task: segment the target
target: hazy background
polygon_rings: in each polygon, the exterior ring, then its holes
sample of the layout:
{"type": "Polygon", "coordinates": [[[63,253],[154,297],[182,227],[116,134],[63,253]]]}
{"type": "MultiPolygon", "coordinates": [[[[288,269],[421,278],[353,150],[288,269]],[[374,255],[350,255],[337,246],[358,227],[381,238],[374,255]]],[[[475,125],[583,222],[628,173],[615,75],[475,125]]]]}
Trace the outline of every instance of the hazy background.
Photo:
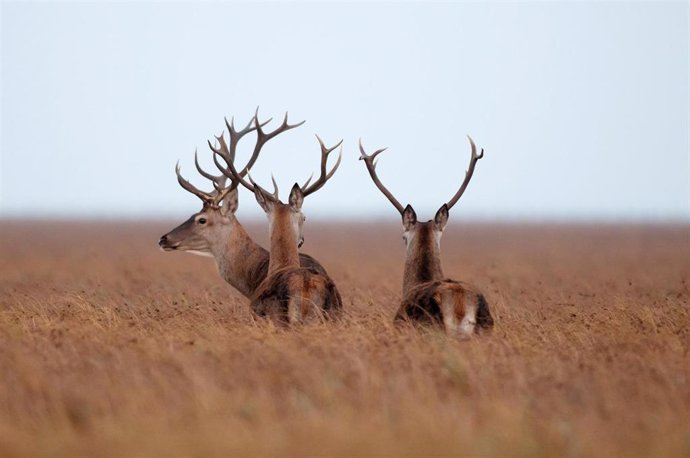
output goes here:
{"type": "MultiPolygon", "coordinates": [[[[199,185],[206,185],[193,169],[193,151],[198,148],[204,164],[212,168],[205,140],[223,129],[223,117],[234,115],[243,124],[260,104],[262,116],[280,118],[287,109],[294,121],[308,120],[304,126],[272,141],[255,167],[254,177],[265,184],[273,170],[285,196],[291,184],[317,170],[319,154],[314,132],[331,144],[344,137],[344,158],[340,171],[322,191],[307,199],[305,210],[310,217],[396,217],[395,211],[373,185],[358,157],[356,142],[360,136],[369,150],[388,145],[380,160],[379,175],[403,203],[412,202],[421,218],[428,218],[457,190],[469,158],[468,133],[487,151],[468,190],[452,214],[458,218],[528,219],[690,220],[689,147],[689,62],[688,3],[402,3],[23,3],[2,2],[2,149],[0,203],[1,216],[78,216],[185,217],[200,207],[197,199],[177,186],[173,165],[180,158],[184,175],[199,185]]],[[[248,192],[241,192],[240,217],[256,217],[260,210],[248,192]]]]}

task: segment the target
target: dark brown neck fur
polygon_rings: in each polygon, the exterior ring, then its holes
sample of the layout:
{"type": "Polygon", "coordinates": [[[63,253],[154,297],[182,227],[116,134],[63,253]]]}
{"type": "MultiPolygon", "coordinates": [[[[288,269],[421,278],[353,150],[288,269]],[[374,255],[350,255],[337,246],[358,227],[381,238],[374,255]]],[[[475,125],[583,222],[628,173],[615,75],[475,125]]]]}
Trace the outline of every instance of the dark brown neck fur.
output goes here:
{"type": "Polygon", "coordinates": [[[433,222],[418,223],[411,244],[408,249],[405,263],[403,283],[403,294],[406,294],[409,290],[418,285],[424,283],[437,280],[441,280],[444,278],[440,259],[440,253],[438,249],[433,231],[433,222]]]}
{"type": "Polygon", "coordinates": [[[273,216],[270,235],[270,248],[269,275],[279,269],[287,267],[299,267],[300,263],[297,242],[297,235],[293,229],[291,217],[291,210],[287,205],[281,204],[276,204],[273,216]]]}

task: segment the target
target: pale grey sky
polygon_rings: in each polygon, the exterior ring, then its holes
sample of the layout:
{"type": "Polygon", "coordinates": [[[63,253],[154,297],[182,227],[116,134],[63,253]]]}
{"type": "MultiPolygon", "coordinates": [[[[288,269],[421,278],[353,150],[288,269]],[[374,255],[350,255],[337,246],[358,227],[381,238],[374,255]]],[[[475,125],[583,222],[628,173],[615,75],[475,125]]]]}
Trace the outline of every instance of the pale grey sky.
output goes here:
{"type": "MultiPolygon", "coordinates": [[[[380,158],[379,175],[403,203],[412,203],[421,218],[430,218],[460,185],[469,156],[468,132],[486,152],[466,193],[451,215],[458,218],[519,218],[690,219],[689,60],[688,3],[625,2],[605,3],[200,3],[48,3],[2,2],[2,118],[0,216],[116,215],[187,216],[199,207],[197,199],[177,186],[173,165],[180,158],[183,174],[199,185],[206,185],[193,169],[193,151],[197,147],[205,164],[212,168],[205,140],[223,129],[223,117],[233,115],[244,123],[259,104],[263,116],[280,118],[287,109],[295,122],[306,118],[307,124],[273,141],[254,168],[254,178],[267,184],[270,171],[275,172],[284,196],[291,185],[317,170],[319,155],[315,132],[330,144],[344,137],[344,162],[333,180],[304,204],[308,216],[395,216],[395,211],[372,184],[358,155],[356,141],[361,136],[367,148],[390,147],[380,158]]],[[[252,195],[242,191],[239,214],[251,217],[260,213],[252,195]]]]}

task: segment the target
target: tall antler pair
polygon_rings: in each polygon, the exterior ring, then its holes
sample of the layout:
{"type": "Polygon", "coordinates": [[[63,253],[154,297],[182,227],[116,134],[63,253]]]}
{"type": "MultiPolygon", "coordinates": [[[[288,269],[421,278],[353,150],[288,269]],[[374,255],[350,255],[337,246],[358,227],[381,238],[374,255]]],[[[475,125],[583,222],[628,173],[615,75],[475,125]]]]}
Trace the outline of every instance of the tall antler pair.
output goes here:
{"type": "MultiPolygon", "coordinates": [[[[370,155],[367,155],[363,147],[360,138],[359,147],[361,155],[359,160],[364,160],[368,171],[374,183],[377,187],[398,211],[402,215],[404,211],[404,207],[400,203],[382,183],[378,177],[376,170],[377,161],[374,159],[388,148],[383,148],[376,151],[370,155]]],[[[483,158],[484,152],[483,147],[478,155],[477,148],[471,137],[467,135],[471,146],[471,158],[470,163],[465,175],[465,179],[456,193],[446,204],[448,209],[453,207],[464,193],[473,175],[476,163],[479,159],[483,158]]]]}

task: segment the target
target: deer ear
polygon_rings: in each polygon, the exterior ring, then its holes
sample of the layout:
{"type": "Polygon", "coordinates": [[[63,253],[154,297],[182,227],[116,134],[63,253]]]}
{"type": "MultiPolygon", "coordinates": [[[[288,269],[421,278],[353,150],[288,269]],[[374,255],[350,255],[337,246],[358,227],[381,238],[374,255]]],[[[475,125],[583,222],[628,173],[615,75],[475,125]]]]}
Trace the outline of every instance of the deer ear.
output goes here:
{"type": "Polygon", "coordinates": [[[304,197],[302,190],[299,185],[295,183],[292,188],[289,197],[289,205],[295,210],[299,211],[301,208],[303,203],[304,197]]]}
{"type": "Polygon", "coordinates": [[[257,187],[254,192],[257,201],[263,210],[267,213],[269,213],[272,207],[272,202],[268,199],[267,199],[262,190],[257,187]]]}
{"type": "Polygon", "coordinates": [[[439,231],[443,231],[448,221],[449,216],[449,212],[447,204],[444,204],[440,207],[435,216],[434,221],[436,227],[439,231]]]}
{"type": "Polygon", "coordinates": [[[415,212],[413,208],[408,204],[405,208],[402,215],[403,226],[406,231],[411,229],[415,225],[417,221],[417,217],[415,212]]]}
{"type": "Polygon", "coordinates": [[[225,215],[232,213],[233,214],[235,213],[238,207],[238,188],[233,188],[235,189],[230,190],[223,200],[222,205],[222,213],[225,215]]]}

